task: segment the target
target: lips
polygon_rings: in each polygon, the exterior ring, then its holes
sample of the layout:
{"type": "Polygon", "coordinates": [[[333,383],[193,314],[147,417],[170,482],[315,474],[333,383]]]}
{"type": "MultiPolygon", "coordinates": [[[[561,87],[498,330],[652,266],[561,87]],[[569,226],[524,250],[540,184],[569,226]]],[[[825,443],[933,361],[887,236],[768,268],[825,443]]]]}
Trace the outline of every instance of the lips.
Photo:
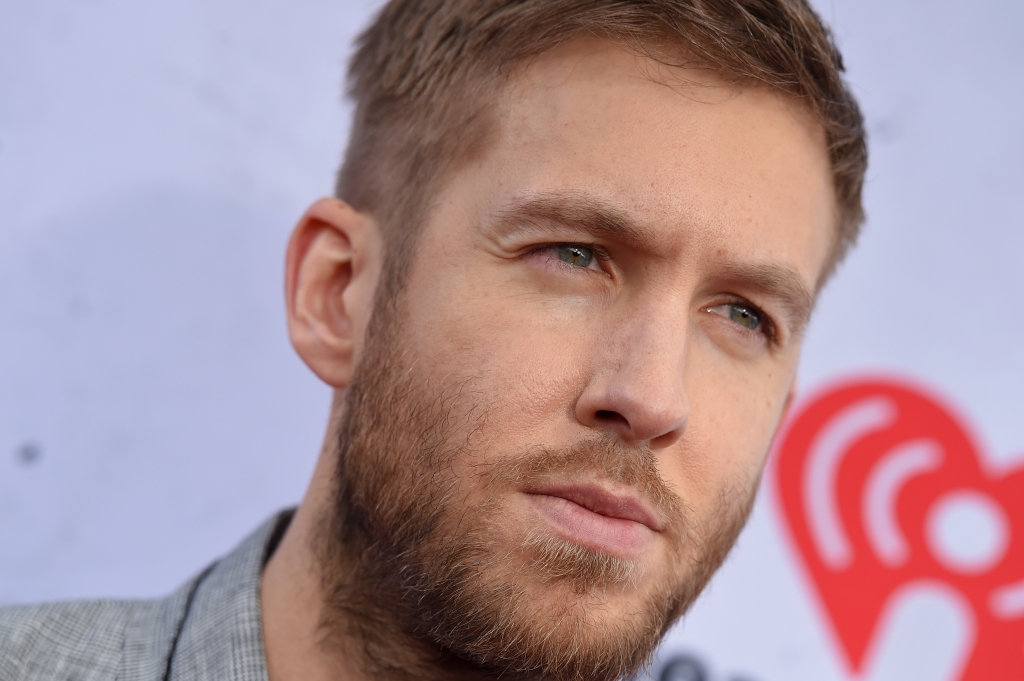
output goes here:
{"type": "Polygon", "coordinates": [[[617,493],[597,484],[546,485],[527,492],[528,498],[539,513],[555,526],[556,532],[564,538],[594,550],[627,558],[635,557],[644,552],[664,528],[664,521],[647,504],[635,495],[617,493]]]}

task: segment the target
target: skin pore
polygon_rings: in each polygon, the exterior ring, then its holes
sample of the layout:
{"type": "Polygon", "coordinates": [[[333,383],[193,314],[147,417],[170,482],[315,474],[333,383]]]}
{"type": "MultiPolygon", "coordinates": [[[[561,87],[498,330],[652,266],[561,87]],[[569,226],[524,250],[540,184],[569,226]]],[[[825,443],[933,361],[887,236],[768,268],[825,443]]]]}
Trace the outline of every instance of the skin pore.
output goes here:
{"type": "Polygon", "coordinates": [[[719,565],[748,511],[772,436],[791,395],[803,329],[835,234],[835,206],[823,133],[804,111],[778,93],[728,84],[706,71],[662,67],[608,42],[581,38],[543,56],[510,83],[496,108],[498,127],[486,150],[446,177],[423,226],[400,299],[373,312],[385,252],[374,220],[333,199],[317,202],[299,222],[288,251],[287,293],[292,344],[314,372],[336,390],[330,428],[309,490],[264,573],[261,595],[270,681],[388,678],[490,678],[497,671],[545,670],[545,676],[604,678],[585,669],[612,670],[625,659],[598,667],[596,654],[623,640],[645,653],[719,565]],[[423,602],[445,604],[450,619],[415,610],[403,588],[423,602]],[[468,625],[474,607],[491,614],[503,632],[468,625]],[[411,580],[396,576],[394,554],[402,557],[411,580]],[[358,528],[365,525],[382,536],[377,548],[358,528]],[[517,658],[512,634],[527,653],[517,658]]]}

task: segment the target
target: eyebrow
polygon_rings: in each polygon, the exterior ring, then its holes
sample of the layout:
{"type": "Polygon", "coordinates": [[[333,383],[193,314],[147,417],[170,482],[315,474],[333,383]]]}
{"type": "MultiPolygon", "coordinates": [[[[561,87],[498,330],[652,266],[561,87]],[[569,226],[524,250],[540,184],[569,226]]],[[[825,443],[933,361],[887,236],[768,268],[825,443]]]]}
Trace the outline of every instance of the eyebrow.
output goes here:
{"type": "Polygon", "coordinates": [[[524,227],[544,227],[554,224],[576,231],[588,233],[597,238],[613,240],[641,250],[653,247],[653,239],[647,231],[640,228],[630,217],[620,210],[593,197],[571,194],[544,194],[516,202],[510,207],[498,212],[492,228],[501,233],[512,233],[524,227]]]}
{"type": "MultiPolygon", "coordinates": [[[[553,224],[573,230],[591,234],[596,238],[613,240],[639,250],[649,250],[655,248],[654,238],[621,210],[592,196],[569,193],[565,194],[542,194],[515,202],[512,206],[496,213],[492,228],[501,233],[510,234],[525,227],[545,228],[553,224]]],[[[747,263],[739,261],[730,261],[715,267],[714,278],[738,287],[762,294],[778,301],[788,319],[791,332],[800,336],[808,322],[815,302],[815,295],[797,271],[787,266],[774,263],[747,263]]]]}

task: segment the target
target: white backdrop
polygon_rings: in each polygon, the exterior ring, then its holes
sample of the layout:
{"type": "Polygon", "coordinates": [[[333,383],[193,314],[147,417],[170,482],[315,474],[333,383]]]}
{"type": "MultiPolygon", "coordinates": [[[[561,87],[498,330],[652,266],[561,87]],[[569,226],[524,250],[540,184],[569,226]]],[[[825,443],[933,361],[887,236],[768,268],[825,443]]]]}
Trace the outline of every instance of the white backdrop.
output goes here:
{"type": "MultiPolygon", "coordinates": [[[[293,355],[285,335],[281,290],[283,251],[290,228],[306,205],[329,190],[347,133],[348,107],[338,101],[345,57],[377,3],[249,0],[2,0],[0,7],[0,604],[60,598],[162,595],[229,548],[271,513],[300,499],[319,447],[330,396],[293,355]]],[[[869,123],[872,158],[866,197],[869,220],[861,246],[825,292],[807,342],[800,385],[809,389],[862,373],[911,377],[950,401],[980,437],[987,462],[1005,467],[1024,460],[1024,312],[1024,125],[1024,5],[1010,0],[834,0],[817,5],[833,25],[869,123]]],[[[763,494],[736,551],[686,621],[669,635],[662,658],[686,651],[703,661],[715,681],[941,680],[958,678],[956,651],[970,649],[969,624],[946,599],[924,595],[905,601],[883,631],[877,651],[859,675],[850,671],[787,534],[773,493],[763,494]]]]}

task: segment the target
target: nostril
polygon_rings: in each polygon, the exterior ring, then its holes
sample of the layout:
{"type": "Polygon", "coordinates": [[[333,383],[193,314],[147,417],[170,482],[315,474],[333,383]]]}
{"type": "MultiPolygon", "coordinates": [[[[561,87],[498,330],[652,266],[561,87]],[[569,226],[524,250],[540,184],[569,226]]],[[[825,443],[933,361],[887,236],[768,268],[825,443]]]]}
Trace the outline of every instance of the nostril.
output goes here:
{"type": "Polygon", "coordinates": [[[615,424],[629,427],[629,423],[627,419],[617,412],[609,410],[598,410],[595,414],[597,420],[606,424],[615,424]]]}

